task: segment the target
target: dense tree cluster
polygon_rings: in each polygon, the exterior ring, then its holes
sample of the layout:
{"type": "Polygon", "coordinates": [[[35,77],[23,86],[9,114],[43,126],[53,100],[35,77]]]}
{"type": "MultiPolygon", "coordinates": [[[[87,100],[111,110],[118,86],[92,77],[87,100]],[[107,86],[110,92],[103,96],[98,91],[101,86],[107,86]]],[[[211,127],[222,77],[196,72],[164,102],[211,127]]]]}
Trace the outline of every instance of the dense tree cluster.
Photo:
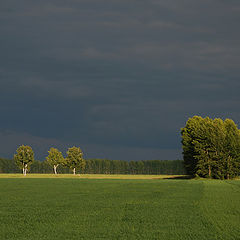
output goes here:
{"type": "Polygon", "coordinates": [[[185,174],[185,170],[183,165],[183,161],[179,160],[153,160],[131,161],[116,160],[98,159],[90,159],[86,161],[85,173],[102,174],[145,174],[149,175],[151,174],[155,175],[162,174],[185,174]]]}
{"type": "Polygon", "coordinates": [[[224,120],[218,119],[210,119],[209,117],[203,118],[199,116],[195,116],[192,118],[188,119],[185,127],[181,129],[184,164],[188,174],[204,177],[223,179],[228,179],[236,177],[240,174],[240,132],[233,120],[229,119],[224,120]]]}
{"type": "MultiPolygon", "coordinates": [[[[186,173],[182,160],[156,160],[134,161],[113,160],[101,159],[87,159],[85,161],[86,165],[84,169],[79,170],[80,173],[89,174],[157,174],[165,174],[182,175],[186,173]]],[[[46,160],[44,161],[35,160],[31,166],[30,173],[53,173],[53,164],[46,160]]],[[[0,173],[20,173],[21,170],[19,169],[14,160],[0,159],[0,173]]],[[[72,170],[60,163],[57,168],[57,173],[68,173],[72,172],[72,170]]]]}

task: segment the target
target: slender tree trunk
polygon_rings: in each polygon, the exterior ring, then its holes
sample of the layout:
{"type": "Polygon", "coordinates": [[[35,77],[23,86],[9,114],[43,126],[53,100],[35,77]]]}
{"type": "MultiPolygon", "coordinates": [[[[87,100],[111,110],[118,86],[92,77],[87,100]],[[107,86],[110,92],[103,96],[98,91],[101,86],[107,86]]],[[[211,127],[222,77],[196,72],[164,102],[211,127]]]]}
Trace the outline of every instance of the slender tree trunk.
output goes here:
{"type": "Polygon", "coordinates": [[[211,176],[211,167],[209,163],[208,168],[208,174],[210,178],[211,176]]]}
{"type": "Polygon", "coordinates": [[[57,174],[57,166],[59,165],[54,165],[54,173],[57,174]]]}
{"type": "Polygon", "coordinates": [[[25,164],[24,175],[25,177],[27,173],[27,164],[25,164]]]}
{"type": "Polygon", "coordinates": [[[211,178],[211,169],[210,162],[211,162],[208,150],[205,152],[207,153],[208,163],[208,177],[211,178]]]}
{"type": "Polygon", "coordinates": [[[230,179],[230,175],[229,173],[230,169],[229,171],[230,159],[232,157],[228,156],[227,161],[227,179],[229,180],[230,179]]]}
{"type": "Polygon", "coordinates": [[[76,172],[76,169],[74,167],[73,169],[73,173],[75,176],[76,172]]]}

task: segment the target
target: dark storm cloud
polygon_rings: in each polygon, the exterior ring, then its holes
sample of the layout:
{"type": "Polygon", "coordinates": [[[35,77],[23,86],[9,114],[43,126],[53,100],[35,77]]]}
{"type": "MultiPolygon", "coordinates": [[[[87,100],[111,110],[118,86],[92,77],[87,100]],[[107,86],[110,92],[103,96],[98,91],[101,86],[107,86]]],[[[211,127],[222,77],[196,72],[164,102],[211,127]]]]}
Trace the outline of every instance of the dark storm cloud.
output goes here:
{"type": "Polygon", "coordinates": [[[9,0],[0,2],[0,29],[1,33],[0,58],[0,109],[2,114],[0,129],[1,143],[5,144],[1,155],[10,156],[17,143],[31,143],[38,148],[38,155],[42,157],[51,143],[62,149],[70,144],[78,144],[85,147],[88,157],[106,157],[118,159],[181,158],[180,129],[188,118],[195,115],[232,118],[239,124],[240,111],[238,109],[239,97],[239,71],[240,53],[238,24],[240,20],[240,1],[175,1],[98,1],[94,0],[82,1],[23,1],[9,0]]]}

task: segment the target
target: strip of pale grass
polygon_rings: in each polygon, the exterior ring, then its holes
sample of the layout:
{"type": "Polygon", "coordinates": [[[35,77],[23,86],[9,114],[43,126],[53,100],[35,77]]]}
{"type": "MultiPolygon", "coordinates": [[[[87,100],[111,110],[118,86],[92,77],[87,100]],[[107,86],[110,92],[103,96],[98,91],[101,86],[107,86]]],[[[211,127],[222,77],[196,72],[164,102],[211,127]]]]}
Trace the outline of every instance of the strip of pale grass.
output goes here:
{"type": "Polygon", "coordinates": [[[184,177],[184,175],[132,175],[114,174],[75,174],[77,175],[69,174],[56,174],[58,175],[52,174],[28,174],[25,176],[22,174],[0,174],[0,178],[69,178],[92,179],[158,179],[175,178],[184,177]]]}

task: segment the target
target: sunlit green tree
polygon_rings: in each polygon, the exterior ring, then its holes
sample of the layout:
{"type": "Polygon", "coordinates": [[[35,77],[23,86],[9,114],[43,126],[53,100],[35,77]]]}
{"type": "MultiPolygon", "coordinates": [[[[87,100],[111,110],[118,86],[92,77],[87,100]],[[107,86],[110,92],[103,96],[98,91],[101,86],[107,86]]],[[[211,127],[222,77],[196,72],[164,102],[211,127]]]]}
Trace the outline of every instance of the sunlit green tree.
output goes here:
{"type": "Polygon", "coordinates": [[[55,175],[56,173],[57,175],[57,168],[59,165],[64,163],[64,158],[62,154],[58,149],[54,148],[50,148],[49,152],[48,150],[49,155],[46,158],[47,162],[53,167],[55,175]]]}
{"type": "Polygon", "coordinates": [[[240,153],[240,132],[235,123],[231,119],[227,119],[224,121],[220,119],[210,119],[209,117],[203,118],[199,116],[195,116],[189,119],[188,120],[185,127],[181,129],[184,163],[188,174],[204,177],[227,179],[232,178],[238,175],[240,171],[240,163],[239,159],[240,153]]]}
{"type": "Polygon", "coordinates": [[[27,173],[27,170],[29,170],[31,164],[33,163],[34,159],[34,153],[31,147],[29,146],[22,145],[15,151],[18,153],[14,154],[14,159],[16,163],[19,167],[21,169],[22,169],[24,175],[28,174],[27,173]]]}
{"type": "Polygon", "coordinates": [[[74,147],[76,146],[69,148],[67,152],[67,156],[65,160],[65,164],[72,169],[74,176],[76,173],[76,169],[79,169],[83,171],[85,167],[86,163],[84,159],[83,158],[83,154],[82,150],[78,147],[74,147]]]}

